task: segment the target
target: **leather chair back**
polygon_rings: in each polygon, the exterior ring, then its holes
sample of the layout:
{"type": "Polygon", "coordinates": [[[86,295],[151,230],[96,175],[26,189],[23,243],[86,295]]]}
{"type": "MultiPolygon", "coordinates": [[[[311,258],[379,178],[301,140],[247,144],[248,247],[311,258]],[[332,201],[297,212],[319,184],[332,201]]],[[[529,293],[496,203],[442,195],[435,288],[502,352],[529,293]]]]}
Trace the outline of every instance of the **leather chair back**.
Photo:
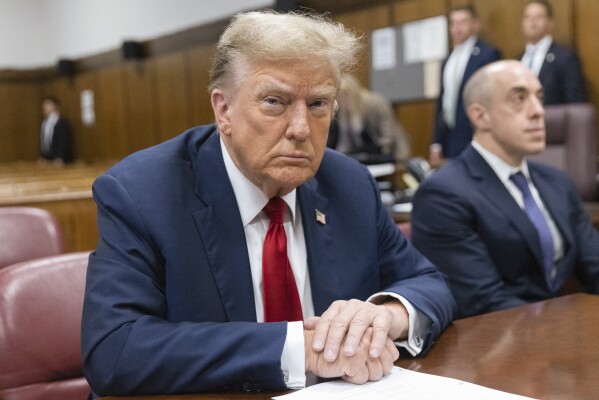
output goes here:
{"type": "Polygon", "coordinates": [[[80,252],[42,258],[24,262],[0,269],[0,400],[85,400],[90,393],[90,389],[83,375],[82,364],[80,330],[85,281],[89,252],[80,252]]]}
{"type": "Polygon", "coordinates": [[[594,106],[589,103],[574,103],[570,104],[552,105],[545,107],[545,120],[547,135],[545,152],[528,158],[551,165],[566,172],[574,182],[578,192],[582,199],[586,201],[592,201],[597,200],[597,170],[596,147],[596,119],[594,106]]]}
{"type": "Polygon", "coordinates": [[[27,207],[0,207],[0,268],[24,261],[47,256],[65,253],[65,244],[62,230],[58,221],[50,212],[42,209],[27,207]]]}

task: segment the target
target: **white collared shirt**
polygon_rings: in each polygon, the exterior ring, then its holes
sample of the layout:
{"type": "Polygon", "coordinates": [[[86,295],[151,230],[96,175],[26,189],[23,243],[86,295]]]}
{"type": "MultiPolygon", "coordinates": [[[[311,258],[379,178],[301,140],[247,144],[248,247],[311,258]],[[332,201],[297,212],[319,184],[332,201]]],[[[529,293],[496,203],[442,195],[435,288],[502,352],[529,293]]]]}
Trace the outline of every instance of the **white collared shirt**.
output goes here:
{"type": "MultiPolygon", "coordinates": [[[[263,244],[270,221],[268,217],[262,210],[268,202],[268,197],[239,170],[231,158],[221,138],[220,139],[221,149],[226,170],[235,195],[244,228],[250,264],[257,322],[264,322],[264,316],[262,290],[262,254],[263,244]]],[[[288,206],[284,219],[284,228],[286,233],[288,255],[300,297],[304,319],[315,316],[307,263],[307,254],[300,208],[296,200],[297,193],[295,189],[282,198],[288,206]]],[[[285,372],[287,388],[294,389],[305,387],[306,382],[303,325],[302,321],[288,323],[287,335],[281,358],[281,368],[285,372]]],[[[409,317],[409,326],[408,339],[395,343],[405,348],[413,355],[420,354],[423,343],[422,339],[430,329],[430,320],[424,315],[420,313],[404,298],[394,293],[385,292],[371,296],[368,301],[378,304],[389,296],[396,298],[406,307],[409,317]]]]}
{"type": "Polygon", "coordinates": [[[54,128],[59,118],[59,114],[57,112],[53,112],[46,117],[42,123],[41,132],[41,144],[42,152],[46,153],[50,151],[53,138],[53,134],[54,128]]]}
{"type": "Polygon", "coordinates": [[[556,272],[555,268],[557,260],[561,259],[564,251],[563,244],[563,239],[551,215],[548,211],[530,177],[527,161],[524,159],[520,166],[514,167],[508,164],[473,140],[472,145],[486,161],[521,208],[524,210],[524,202],[522,193],[509,177],[520,170],[526,178],[529,188],[534,199],[546,219],[553,240],[554,252],[554,261],[553,276],[556,272]]]}
{"type": "Polygon", "coordinates": [[[443,85],[444,91],[442,101],[443,117],[448,127],[455,128],[457,103],[460,95],[460,89],[467,64],[475,46],[477,40],[477,36],[472,36],[461,44],[454,47],[446,63],[443,73],[443,85]]]}
{"type": "Polygon", "coordinates": [[[534,45],[530,43],[527,44],[525,52],[522,57],[521,62],[528,67],[538,76],[553,40],[552,35],[547,35],[534,45]]]}

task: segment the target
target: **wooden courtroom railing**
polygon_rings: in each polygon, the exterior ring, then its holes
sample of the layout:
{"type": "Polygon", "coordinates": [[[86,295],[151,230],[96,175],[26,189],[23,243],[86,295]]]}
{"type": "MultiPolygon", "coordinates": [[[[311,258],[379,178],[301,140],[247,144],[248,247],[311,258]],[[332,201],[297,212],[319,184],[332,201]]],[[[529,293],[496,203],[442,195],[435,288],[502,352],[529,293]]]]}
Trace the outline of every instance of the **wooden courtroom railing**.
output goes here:
{"type": "Polygon", "coordinates": [[[31,162],[21,162],[0,164],[0,207],[19,206],[35,207],[45,209],[54,214],[61,224],[64,234],[67,251],[71,252],[92,250],[96,246],[98,235],[96,220],[96,206],[92,198],[91,185],[96,178],[115,162],[110,161],[96,164],[76,163],[58,167],[51,165],[42,165],[31,162]]]}

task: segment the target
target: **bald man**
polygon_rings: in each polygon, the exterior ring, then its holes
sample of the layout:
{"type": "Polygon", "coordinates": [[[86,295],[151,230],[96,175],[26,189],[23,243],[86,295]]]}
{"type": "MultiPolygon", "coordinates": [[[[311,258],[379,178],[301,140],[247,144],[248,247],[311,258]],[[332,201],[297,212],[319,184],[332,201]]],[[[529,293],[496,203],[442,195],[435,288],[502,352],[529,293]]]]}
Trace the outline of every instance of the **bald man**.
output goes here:
{"type": "Polygon", "coordinates": [[[557,296],[571,275],[576,274],[591,293],[599,293],[599,236],[585,212],[572,182],[564,173],[545,165],[526,160],[526,156],[539,153],[545,149],[543,89],[536,75],[517,60],[494,62],[476,72],[466,85],[464,93],[468,116],[474,127],[473,141],[459,157],[448,163],[421,185],[414,198],[413,221],[413,240],[417,248],[446,274],[459,308],[459,318],[507,308],[557,296]]]}

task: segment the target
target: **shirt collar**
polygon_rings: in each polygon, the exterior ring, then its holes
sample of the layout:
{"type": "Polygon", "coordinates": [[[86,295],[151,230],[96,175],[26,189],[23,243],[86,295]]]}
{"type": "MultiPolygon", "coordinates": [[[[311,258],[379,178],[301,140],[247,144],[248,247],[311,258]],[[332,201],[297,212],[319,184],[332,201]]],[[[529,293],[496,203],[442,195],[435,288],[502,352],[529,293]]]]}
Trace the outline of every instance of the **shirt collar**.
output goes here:
{"type": "Polygon", "coordinates": [[[529,169],[525,158],[520,165],[516,167],[510,165],[491,152],[486,149],[473,139],[472,144],[474,148],[483,158],[489,165],[504,184],[510,180],[510,176],[519,171],[521,171],[528,181],[530,182],[529,169]]]}
{"type": "Polygon", "coordinates": [[[47,117],[47,121],[52,122],[54,122],[58,120],[59,118],[59,113],[57,112],[51,112],[47,117]]]}
{"type": "Polygon", "coordinates": [[[454,47],[454,51],[457,50],[458,52],[462,52],[471,53],[473,48],[474,48],[477,40],[477,36],[471,36],[462,43],[461,44],[454,47]]]}
{"type": "Polygon", "coordinates": [[[540,40],[535,44],[528,42],[526,48],[528,52],[534,48],[535,52],[538,51],[543,54],[547,52],[553,41],[552,35],[548,34],[540,40]]]}
{"type": "MultiPolygon", "coordinates": [[[[237,167],[231,158],[223,141],[219,135],[220,141],[221,149],[225,166],[228,176],[234,191],[244,228],[259,214],[269,201],[269,199],[260,188],[250,181],[237,167]]],[[[282,198],[288,206],[291,213],[291,219],[294,224],[296,216],[296,188],[282,198]]]]}

